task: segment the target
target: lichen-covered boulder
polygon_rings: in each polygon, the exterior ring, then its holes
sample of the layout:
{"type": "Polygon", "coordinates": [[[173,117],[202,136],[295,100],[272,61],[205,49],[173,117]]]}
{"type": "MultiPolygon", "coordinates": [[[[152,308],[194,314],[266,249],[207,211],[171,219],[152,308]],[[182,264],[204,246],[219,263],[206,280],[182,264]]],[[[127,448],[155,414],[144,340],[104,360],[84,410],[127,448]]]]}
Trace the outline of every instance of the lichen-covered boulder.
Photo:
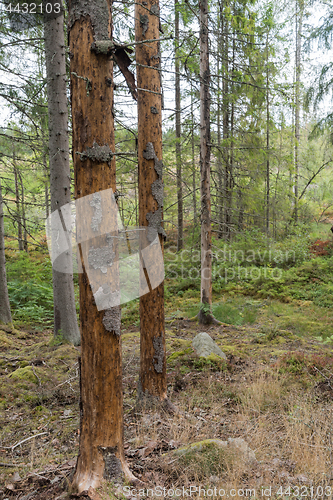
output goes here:
{"type": "Polygon", "coordinates": [[[232,451],[235,455],[239,455],[243,459],[247,461],[252,461],[256,460],[254,451],[249,447],[246,441],[242,438],[228,438],[227,442],[219,439],[206,439],[202,441],[190,444],[179,448],[170,452],[174,455],[179,456],[185,456],[194,453],[199,452],[203,452],[210,448],[215,447],[222,449],[228,450],[232,451]]]}
{"type": "Polygon", "coordinates": [[[215,446],[219,448],[227,448],[228,444],[228,442],[227,441],[223,441],[219,439],[205,439],[205,440],[187,445],[184,446],[177,449],[172,452],[174,455],[181,456],[186,455],[193,452],[200,452],[215,446]]]}
{"type": "Polygon", "coordinates": [[[199,357],[203,357],[208,358],[212,353],[226,360],[226,355],[217,345],[207,333],[201,332],[192,340],[192,345],[196,353],[199,357]]]}

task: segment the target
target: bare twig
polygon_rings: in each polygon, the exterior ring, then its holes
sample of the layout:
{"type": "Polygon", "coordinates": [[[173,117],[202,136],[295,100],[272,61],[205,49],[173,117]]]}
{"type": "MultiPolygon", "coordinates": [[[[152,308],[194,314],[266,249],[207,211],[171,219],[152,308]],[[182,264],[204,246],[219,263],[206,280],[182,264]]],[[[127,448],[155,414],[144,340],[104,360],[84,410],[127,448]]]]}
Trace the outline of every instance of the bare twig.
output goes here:
{"type": "Polygon", "coordinates": [[[31,363],[32,370],[35,376],[38,380],[40,388],[41,386],[42,388],[41,380],[40,378],[34,369],[34,365],[35,364],[31,363]]]}
{"type": "Polygon", "coordinates": [[[0,467],[24,467],[28,466],[26,464],[22,465],[20,464],[4,463],[0,462],[0,467]]]}
{"type": "Polygon", "coordinates": [[[3,449],[11,449],[12,451],[17,447],[22,444],[34,438],[44,435],[48,434],[47,432],[43,432],[43,433],[36,434],[25,439],[19,442],[12,446],[6,447],[2,446],[3,449]]]}

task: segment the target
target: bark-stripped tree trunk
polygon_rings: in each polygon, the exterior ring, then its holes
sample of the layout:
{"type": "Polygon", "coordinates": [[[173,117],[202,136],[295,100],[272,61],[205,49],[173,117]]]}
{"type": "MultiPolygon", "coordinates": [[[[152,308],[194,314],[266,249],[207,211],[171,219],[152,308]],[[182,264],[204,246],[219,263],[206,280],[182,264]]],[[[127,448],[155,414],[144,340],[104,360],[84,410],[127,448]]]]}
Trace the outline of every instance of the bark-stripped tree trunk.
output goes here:
{"type": "Polygon", "coordinates": [[[179,23],[180,19],[179,8],[179,4],[178,0],[175,0],[175,104],[176,112],[175,110],[176,126],[176,162],[177,178],[178,224],[177,247],[177,252],[183,249],[183,202],[182,179],[181,137],[181,104],[180,81],[180,66],[179,43],[179,23]]]}
{"type": "Polygon", "coordinates": [[[3,203],[1,185],[1,178],[0,181],[0,323],[4,324],[8,324],[12,323],[12,320],[10,306],[8,293],[6,273],[5,248],[4,231],[4,224],[3,203]]]}
{"type": "MultiPolygon", "coordinates": [[[[51,211],[54,212],[71,201],[68,126],[68,113],[66,75],[66,64],[64,34],[64,19],[62,14],[56,17],[46,16],[44,24],[46,71],[47,77],[48,110],[49,144],[50,191],[51,197],[51,211]]],[[[68,250],[62,257],[67,272],[63,273],[53,269],[54,320],[54,336],[60,335],[75,345],[80,345],[80,333],[77,321],[72,266],[72,249],[70,244],[68,250]]],[[[54,5],[58,0],[50,0],[54,5]]],[[[56,11],[53,7],[52,12],[56,11]]]]}
{"type": "Polygon", "coordinates": [[[201,302],[201,306],[198,317],[200,324],[209,324],[216,321],[211,314],[212,294],[212,259],[211,240],[212,236],[211,225],[211,204],[210,181],[210,154],[211,150],[210,125],[210,94],[209,87],[210,83],[208,27],[208,0],[201,0],[199,3],[200,15],[200,162],[201,184],[201,302]]]}
{"type": "MultiPolygon", "coordinates": [[[[152,227],[159,232],[161,245],[165,233],[162,226],[163,212],[162,153],[162,115],[161,60],[159,34],[159,5],[158,0],[149,0],[144,5],[140,3],[135,3],[135,32],[136,42],[155,39],[157,43],[144,43],[136,45],[137,80],[138,94],[138,163],[139,205],[139,225],[152,227]]],[[[159,286],[140,298],[140,373],[138,387],[138,404],[168,403],[167,395],[165,342],[164,303],[164,281],[159,286]]]]}
{"type": "MultiPolygon", "coordinates": [[[[81,355],[80,368],[81,399],[80,404],[81,419],[80,428],[80,450],[73,482],[74,488],[80,492],[99,486],[104,478],[118,482],[125,476],[128,480],[135,480],[125,461],[123,443],[123,416],[122,363],[120,329],[121,322],[119,306],[106,311],[98,311],[85,266],[79,279],[80,299],[81,355]]],[[[97,192],[108,189],[116,190],[116,177],[115,158],[112,153],[115,149],[113,107],[113,62],[108,53],[112,37],[111,0],[96,0],[89,2],[82,0],[70,0],[69,27],[72,112],[73,120],[73,156],[74,162],[76,199],[96,193],[96,204],[101,197],[97,192]]],[[[91,213],[77,213],[79,230],[84,229],[89,234],[100,223],[97,209],[96,219],[91,213]]],[[[89,242],[81,244],[81,254],[86,256],[89,242]]],[[[116,267],[108,268],[108,276],[118,272],[116,267]]],[[[117,214],[113,214],[110,221],[104,221],[107,227],[113,222],[117,214]]],[[[113,267],[118,262],[114,254],[113,267]]],[[[101,224],[104,220],[101,213],[101,224]]],[[[97,246],[101,242],[97,239],[97,246]]]]}

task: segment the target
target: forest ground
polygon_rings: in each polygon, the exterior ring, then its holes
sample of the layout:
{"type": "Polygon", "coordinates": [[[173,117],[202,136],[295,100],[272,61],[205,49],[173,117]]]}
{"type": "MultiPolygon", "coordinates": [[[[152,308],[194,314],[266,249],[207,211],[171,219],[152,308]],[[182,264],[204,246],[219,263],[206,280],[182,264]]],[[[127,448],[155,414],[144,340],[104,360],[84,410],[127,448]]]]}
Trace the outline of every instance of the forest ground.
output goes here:
{"type": "MultiPolygon", "coordinates": [[[[237,492],[232,498],[245,498],[247,489],[255,489],[256,498],[262,498],[262,489],[272,487],[271,498],[331,498],[330,489],[333,479],[333,406],[332,308],[324,300],[333,283],[333,261],[330,253],[321,252],[324,245],[317,239],[318,251],[306,262],[294,267],[295,277],[277,290],[277,298],[252,290],[251,295],[245,294],[238,284],[226,291],[215,291],[214,297],[227,321],[218,326],[201,327],[191,319],[193,304],[198,301],[198,292],[182,283],[170,284],[167,279],[166,323],[167,366],[169,399],[180,409],[180,414],[170,415],[158,410],[136,409],[136,388],[139,364],[139,336],[137,306],[130,305],[124,309],[124,324],[122,329],[125,438],[125,453],[132,472],[148,487],[161,486],[167,488],[197,485],[237,492]],[[243,438],[255,455],[255,460],[248,460],[242,453],[203,444],[201,451],[192,451],[180,456],[175,455],[174,450],[189,443],[218,438],[224,441],[236,437],[243,438]],[[227,355],[227,361],[197,358],[190,343],[200,331],[207,331],[227,355]],[[295,299],[295,282],[300,293],[306,289],[308,294],[310,281],[314,300],[295,299]],[[318,280],[324,280],[328,290],[319,287],[318,280]]],[[[78,357],[79,349],[53,338],[51,330],[40,326],[26,325],[18,321],[14,330],[2,328],[0,332],[1,421],[0,438],[0,499],[45,499],[68,498],[68,483],[75,466],[79,440],[79,416],[78,357]]],[[[97,498],[122,498],[121,492],[111,484],[105,484],[97,498]]],[[[259,289],[265,290],[264,282],[259,289]]],[[[194,499],[200,494],[192,493],[194,499]]]]}

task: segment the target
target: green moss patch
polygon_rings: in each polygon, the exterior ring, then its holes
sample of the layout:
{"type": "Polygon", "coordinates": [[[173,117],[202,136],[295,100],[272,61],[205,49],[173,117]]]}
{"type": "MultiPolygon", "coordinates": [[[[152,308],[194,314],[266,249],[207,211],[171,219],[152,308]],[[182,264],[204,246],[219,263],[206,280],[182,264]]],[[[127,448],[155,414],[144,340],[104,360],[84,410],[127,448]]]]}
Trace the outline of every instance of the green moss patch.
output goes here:
{"type": "Polygon", "coordinates": [[[7,349],[14,346],[15,344],[13,340],[9,338],[7,334],[3,331],[0,331],[0,343],[1,349],[7,349]]]}
{"type": "MultiPolygon", "coordinates": [[[[27,367],[17,369],[9,375],[9,378],[20,381],[25,381],[32,382],[37,384],[38,380],[35,374],[34,374],[31,366],[25,366],[27,367]]],[[[36,367],[35,370],[36,372],[36,367]]]]}

